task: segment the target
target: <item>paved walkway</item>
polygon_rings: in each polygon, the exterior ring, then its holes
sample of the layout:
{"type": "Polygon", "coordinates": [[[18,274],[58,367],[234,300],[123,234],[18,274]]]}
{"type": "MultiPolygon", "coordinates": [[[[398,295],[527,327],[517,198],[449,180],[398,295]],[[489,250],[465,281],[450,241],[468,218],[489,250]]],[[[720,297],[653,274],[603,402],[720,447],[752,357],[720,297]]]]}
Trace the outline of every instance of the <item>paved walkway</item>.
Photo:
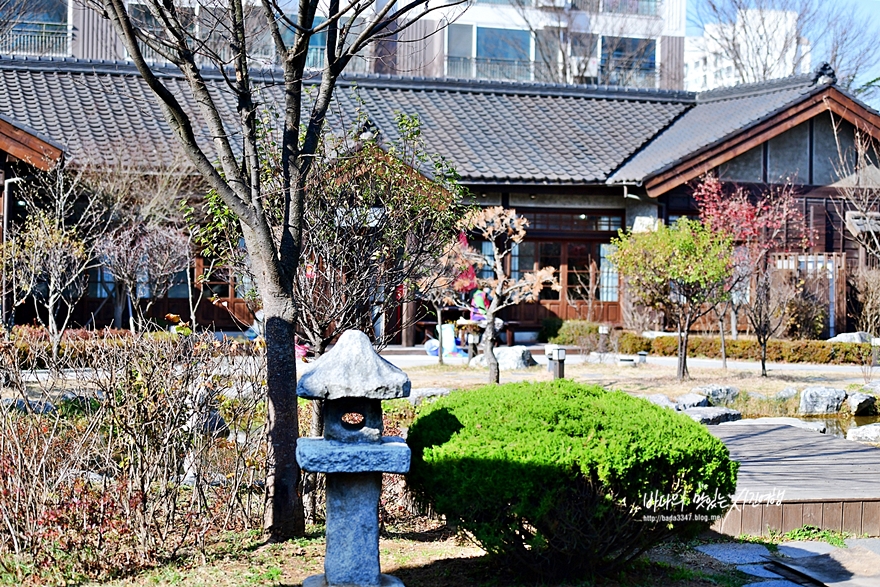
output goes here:
{"type": "MultiPolygon", "coordinates": [[[[411,347],[389,346],[379,354],[400,368],[432,365],[437,364],[437,356],[429,356],[419,347],[411,347]]],[[[768,372],[779,371],[815,372],[849,374],[862,378],[862,367],[855,365],[840,365],[785,363],[767,363],[768,372]]],[[[618,355],[609,353],[600,358],[595,352],[586,358],[575,349],[569,348],[566,360],[566,364],[589,363],[598,363],[602,361],[616,364],[618,357],[636,358],[632,355],[618,355]]],[[[720,369],[722,364],[720,359],[692,358],[688,357],[688,367],[695,368],[720,369]]],[[[728,368],[734,370],[743,370],[760,371],[761,366],[759,361],[741,361],[727,360],[728,368]]],[[[673,367],[677,366],[677,357],[663,357],[648,355],[647,363],[673,367]]],[[[539,364],[547,364],[543,345],[525,345],[539,364]]],[[[467,357],[445,357],[444,362],[450,365],[466,365],[467,357]]],[[[880,366],[876,370],[880,375],[880,366]]]]}
{"type": "Polygon", "coordinates": [[[716,543],[699,546],[695,549],[726,564],[736,564],[739,571],[761,579],[743,587],[800,587],[807,584],[818,584],[830,587],[879,587],[880,578],[880,539],[851,539],[846,541],[846,547],[838,548],[823,542],[811,541],[790,542],[779,545],[775,554],[762,544],[748,543],[716,543]],[[783,575],[797,579],[798,583],[786,579],[783,575]],[[808,582],[804,577],[809,577],[812,581],[808,582]]]}

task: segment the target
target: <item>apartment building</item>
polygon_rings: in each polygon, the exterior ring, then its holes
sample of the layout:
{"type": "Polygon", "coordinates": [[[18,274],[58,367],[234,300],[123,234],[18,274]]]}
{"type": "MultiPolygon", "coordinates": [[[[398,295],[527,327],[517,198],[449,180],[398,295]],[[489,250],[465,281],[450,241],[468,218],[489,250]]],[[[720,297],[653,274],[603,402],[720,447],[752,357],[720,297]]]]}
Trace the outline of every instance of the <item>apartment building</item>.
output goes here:
{"type": "Polygon", "coordinates": [[[684,48],[684,88],[689,91],[703,91],[745,83],[753,83],[811,72],[811,45],[809,40],[801,36],[797,11],[748,9],[739,12],[735,23],[711,23],[706,25],[702,36],[686,38],[684,48]]]}
{"type": "Polygon", "coordinates": [[[681,89],[683,85],[683,65],[686,12],[685,0],[477,0],[459,13],[449,12],[442,20],[421,22],[403,32],[380,71],[387,73],[437,77],[609,85],[645,88],[681,89]]]}
{"type": "MultiPolygon", "coordinates": [[[[472,0],[469,4],[439,12],[437,18],[416,22],[351,64],[349,70],[356,73],[370,72],[417,76],[610,85],[645,88],[682,89],[686,0],[472,0]]],[[[73,0],[39,0],[22,13],[16,22],[0,33],[0,54],[106,60],[126,60],[127,55],[108,22],[73,0]]],[[[271,65],[275,60],[270,40],[256,35],[250,55],[271,65]]],[[[308,65],[318,68],[323,65],[324,38],[320,35],[312,39],[308,65]]],[[[195,5],[194,27],[212,28],[209,9],[195,5]]],[[[161,62],[161,56],[146,52],[146,58],[161,62]]]]}

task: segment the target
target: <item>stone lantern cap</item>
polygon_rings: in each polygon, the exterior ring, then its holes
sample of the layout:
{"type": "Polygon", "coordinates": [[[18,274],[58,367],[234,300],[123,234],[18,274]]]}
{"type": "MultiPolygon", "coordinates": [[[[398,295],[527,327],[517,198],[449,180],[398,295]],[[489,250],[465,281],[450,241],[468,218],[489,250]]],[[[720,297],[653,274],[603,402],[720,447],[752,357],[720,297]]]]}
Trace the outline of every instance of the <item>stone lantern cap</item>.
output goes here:
{"type": "Polygon", "coordinates": [[[367,335],[358,330],[348,330],[343,333],[331,350],[316,360],[312,368],[300,378],[297,388],[297,396],[312,400],[334,400],[346,398],[361,398],[382,400],[409,397],[411,384],[405,373],[381,357],[375,350],[367,335]]]}

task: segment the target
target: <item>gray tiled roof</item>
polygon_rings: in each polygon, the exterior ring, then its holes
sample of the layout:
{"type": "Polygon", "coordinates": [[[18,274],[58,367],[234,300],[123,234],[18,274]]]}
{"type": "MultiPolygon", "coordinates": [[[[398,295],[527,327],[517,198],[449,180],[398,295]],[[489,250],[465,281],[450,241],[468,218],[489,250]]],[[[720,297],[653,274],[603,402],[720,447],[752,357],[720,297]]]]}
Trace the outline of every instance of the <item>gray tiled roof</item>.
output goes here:
{"type": "Polygon", "coordinates": [[[393,134],[395,111],[419,115],[427,149],[448,158],[467,183],[603,183],[613,171],[657,132],[689,106],[688,93],[630,92],[529,84],[480,83],[459,81],[415,80],[389,84],[388,80],[360,80],[357,91],[369,116],[383,132],[393,134]]]}
{"type": "MultiPolygon", "coordinates": [[[[336,96],[343,106],[355,108],[353,93],[357,93],[368,115],[388,137],[395,135],[395,113],[418,114],[428,150],[448,158],[467,183],[602,183],[626,159],[691,104],[694,95],[683,92],[641,91],[515,83],[390,78],[379,75],[342,81],[336,96]]],[[[171,162],[178,148],[150,91],[130,65],[118,63],[0,58],[0,112],[64,144],[68,153],[81,160],[154,166],[171,162]]],[[[163,80],[191,111],[195,109],[178,71],[163,70],[163,80]]],[[[234,99],[215,75],[215,93],[229,120],[234,120],[234,99]]],[[[207,147],[210,141],[206,129],[195,129],[207,147]]],[[[272,72],[266,72],[263,80],[271,82],[272,72]]]]}
{"type": "Polygon", "coordinates": [[[1,59],[0,64],[0,113],[5,115],[64,145],[67,154],[77,160],[91,164],[141,163],[154,166],[171,163],[177,146],[145,82],[131,73],[120,74],[123,69],[106,64],[85,64],[67,60],[39,60],[1,59]]]}
{"type": "MultiPolygon", "coordinates": [[[[386,137],[394,138],[396,113],[418,115],[427,149],[450,160],[466,184],[581,184],[640,182],[673,164],[715,144],[820,90],[805,76],[702,93],[637,90],[540,84],[363,76],[340,80],[336,105],[348,112],[361,107],[386,137]]],[[[179,161],[179,148],[150,90],[130,64],[86,61],[8,58],[0,57],[0,114],[64,145],[65,151],[77,160],[108,164],[123,163],[153,167],[179,161]]],[[[225,120],[235,121],[235,99],[217,73],[206,73],[225,120]]],[[[160,76],[190,112],[197,109],[177,69],[159,70],[160,76]]],[[[264,71],[254,75],[266,84],[263,102],[279,101],[278,71],[264,71]]],[[[196,135],[210,153],[211,141],[205,128],[195,128],[196,135]]]]}
{"type": "Polygon", "coordinates": [[[671,125],[664,130],[610,177],[609,183],[639,182],[651,175],[659,173],[678,162],[722,141],[758,122],[802,100],[807,96],[826,87],[813,84],[809,75],[803,75],[774,81],[743,85],[706,92],[697,95],[696,104],[671,125]]]}

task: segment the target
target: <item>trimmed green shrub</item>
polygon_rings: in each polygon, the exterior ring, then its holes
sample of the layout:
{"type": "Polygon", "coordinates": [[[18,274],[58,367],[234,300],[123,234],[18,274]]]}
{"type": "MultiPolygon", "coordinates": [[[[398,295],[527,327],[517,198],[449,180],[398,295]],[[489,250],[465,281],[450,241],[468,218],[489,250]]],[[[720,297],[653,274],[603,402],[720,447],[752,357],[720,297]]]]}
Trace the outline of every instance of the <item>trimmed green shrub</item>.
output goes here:
{"type": "MultiPolygon", "coordinates": [[[[767,343],[767,357],[769,361],[776,362],[828,364],[866,364],[872,360],[872,349],[869,343],[831,343],[826,341],[804,340],[791,341],[774,339],[767,343]]],[[[633,333],[624,332],[621,336],[620,352],[626,354],[634,354],[641,350],[645,350],[657,356],[676,356],[678,340],[676,336],[663,336],[652,339],[645,338],[633,333]]],[[[731,359],[752,360],[759,360],[762,351],[756,340],[740,338],[736,340],[726,339],[727,357],[731,359]]],[[[720,358],[720,337],[690,336],[689,341],[689,356],[713,358],[720,358]]]]}
{"type": "Polygon", "coordinates": [[[651,341],[648,339],[630,332],[622,332],[619,341],[619,352],[625,354],[636,354],[643,351],[647,352],[651,352],[651,341]]]}
{"type": "Polygon", "coordinates": [[[661,336],[651,340],[651,353],[661,356],[677,356],[677,352],[679,340],[677,336],[661,336]]]}
{"type": "Polygon", "coordinates": [[[549,338],[550,343],[565,345],[580,345],[583,340],[592,335],[598,335],[598,324],[584,320],[566,320],[561,325],[556,336],[549,338]]]}
{"type": "Polygon", "coordinates": [[[538,342],[548,342],[557,336],[564,322],[561,318],[546,318],[542,320],[542,327],[538,335],[538,342]]]}
{"type": "Polygon", "coordinates": [[[620,392],[608,392],[597,386],[585,386],[566,380],[543,383],[515,383],[456,393],[423,407],[409,432],[408,442],[412,450],[412,466],[406,481],[420,506],[444,515],[471,534],[487,552],[520,570],[553,580],[611,570],[641,553],[645,548],[673,534],[704,530],[710,522],[695,520],[696,516],[721,515],[730,504],[726,498],[734,492],[737,464],[729,460],[727,447],[688,417],[620,392]],[[655,500],[661,496],[683,497],[683,503],[662,504],[655,500]],[[670,521],[649,516],[680,515],[689,519],[670,521]],[[711,504],[696,496],[710,496],[711,504]]]}
{"type": "Polygon", "coordinates": [[[872,360],[872,346],[868,343],[832,343],[832,362],[840,364],[869,364],[872,360]]]}

